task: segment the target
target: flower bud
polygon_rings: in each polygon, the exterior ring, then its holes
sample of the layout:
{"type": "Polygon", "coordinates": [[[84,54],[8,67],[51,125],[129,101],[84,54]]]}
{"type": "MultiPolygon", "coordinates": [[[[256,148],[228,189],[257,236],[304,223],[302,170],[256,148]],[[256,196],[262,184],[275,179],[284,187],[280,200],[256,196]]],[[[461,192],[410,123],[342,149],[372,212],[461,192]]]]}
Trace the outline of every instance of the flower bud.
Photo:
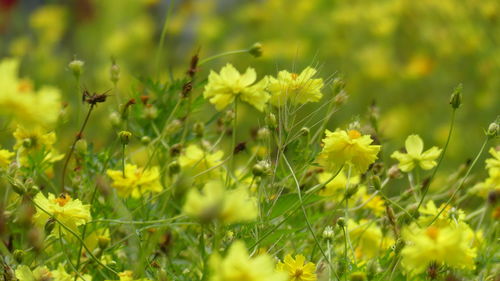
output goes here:
{"type": "Polygon", "coordinates": [[[331,226],[326,226],[322,234],[323,238],[326,240],[331,240],[333,239],[335,234],[334,231],[333,227],[331,226]]]}
{"type": "Polygon", "coordinates": [[[459,84],[454,90],[450,98],[450,102],[449,102],[452,107],[452,108],[456,109],[459,107],[460,107],[462,99],[462,88],[463,90],[462,84],[459,84]]]}
{"type": "Polygon", "coordinates": [[[145,119],[153,120],[157,118],[158,116],[158,110],[155,106],[149,105],[144,109],[143,115],[145,119]]]}
{"type": "Polygon", "coordinates": [[[262,44],[258,42],[255,42],[248,50],[248,52],[253,56],[257,58],[261,56],[262,56],[263,50],[262,44]]]}
{"type": "Polygon", "coordinates": [[[381,187],[381,182],[379,177],[375,175],[373,177],[372,175],[372,180],[373,186],[375,189],[376,190],[380,190],[382,186],[381,187]]]}
{"type": "Polygon", "coordinates": [[[176,119],[175,119],[168,124],[165,129],[165,133],[168,135],[172,135],[176,133],[182,127],[182,123],[180,120],[176,119]]]}
{"type": "Polygon", "coordinates": [[[257,139],[262,141],[266,141],[270,136],[270,132],[269,129],[265,128],[260,128],[257,133],[257,139]]]}
{"type": "Polygon", "coordinates": [[[79,139],[75,144],[75,148],[77,152],[81,154],[85,154],[87,151],[87,142],[83,139],[79,139]]]}
{"type": "Polygon", "coordinates": [[[109,118],[110,122],[113,127],[118,127],[121,123],[121,118],[119,113],[117,112],[112,112],[109,116],[109,118]]]}
{"type": "Polygon", "coordinates": [[[108,246],[110,242],[110,238],[105,236],[99,236],[98,239],[98,245],[100,249],[106,249],[108,246]]]}
{"type": "Polygon", "coordinates": [[[308,136],[310,133],[310,129],[306,127],[302,127],[300,130],[300,135],[303,136],[308,136]]]}
{"type": "Polygon", "coordinates": [[[132,138],[132,133],[128,131],[120,131],[118,134],[119,137],[122,144],[123,145],[128,145],[130,141],[131,136],[132,138]]]}
{"type": "Polygon", "coordinates": [[[180,164],[176,161],[172,161],[168,166],[168,170],[170,175],[174,175],[179,173],[181,169],[181,168],[180,164]]]}
{"type": "Polygon", "coordinates": [[[486,134],[489,138],[493,138],[497,136],[498,136],[500,128],[500,127],[497,121],[490,124],[486,133],[486,134]]]}
{"type": "Polygon", "coordinates": [[[144,145],[148,145],[151,141],[151,138],[148,136],[143,136],[141,139],[141,143],[144,145]]]}
{"type": "Polygon", "coordinates": [[[74,59],[68,65],[69,69],[72,71],[74,76],[78,79],[80,76],[83,70],[84,62],[80,60],[74,59]]]}
{"type": "Polygon", "coordinates": [[[110,78],[114,85],[116,86],[117,82],[119,81],[120,75],[120,68],[114,61],[110,69],[110,78]]]}
{"type": "Polygon", "coordinates": [[[265,121],[267,125],[270,130],[273,130],[277,128],[277,121],[276,116],[272,113],[270,113],[266,116],[265,121]]]}
{"type": "Polygon", "coordinates": [[[48,236],[49,235],[50,235],[54,228],[56,224],[56,223],[55,219],[51,217],[52,218],[49,218],[44,227],[45,234],[48,236]]]}
{"type": "Polygon", "coordinates": [[[366,273],[362,272],[354,272],[349,275],[349,281],[368,281],[366,273]]]}
{"type": "Polygon", "coordinates": [[[204,128],[205,130],[204,124],[201,122],[195,122],[193,126],[193,130],[196,136],[196,137],[200,138],[203,137],[204,133],[204,128]]]}
{"type": "Polygon", "coordinates": [[[341,217],[337,219],[337,225],[341,227],[342,228],[344,228],[346,224],[345,219],[342,217],[341,217]]]}
{"type": "Polygon", "coordinates": [[[13,253],[14,259],[15,259],[17,263],[21,264],[24,258],[25,254],[26,253],[22,250],[16,249],[13,253]]]}

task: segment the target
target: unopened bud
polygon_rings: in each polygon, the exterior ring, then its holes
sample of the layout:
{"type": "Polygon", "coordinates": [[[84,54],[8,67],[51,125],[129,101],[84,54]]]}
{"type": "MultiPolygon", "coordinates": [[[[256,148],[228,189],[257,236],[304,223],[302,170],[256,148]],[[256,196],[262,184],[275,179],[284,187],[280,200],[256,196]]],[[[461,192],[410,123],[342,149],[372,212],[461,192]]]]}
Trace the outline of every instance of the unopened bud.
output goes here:
{"type": "Polygon", "coordinates": [[[112,112],[109,116],[109,118],[110,122],[113,127],[118,127],[121,123],[121,118],[119,113],[117,112],[112,112]]]}
{"type": "Polygon", "coordinates": [[[144,109],[143,115],[145,119],[152,120],[156,119],[158,116],[158,109],[154,106],[150,104],[144,109]]]}
{"type": "Polygon", "coordinates": [[[374,175],[373,177],[372,175],[372,180],[373,186],[375,190],[380,190],[382,186],[381,183],[380,178],[378,176],[374,175]]]}
{"type": "Polygon", "coordinates": [[[277,128],[277,121],[276,116],[272,113],[270,113],[266,116],[265,121],[267,125],[270,130],[273,130],[277,128]]]}
{"type": "Polygon", "coordinates": [[[68,65],[69,69],[72,71],[74,76],[78,79],[80,76],[83,70],[84,64],[84,62],[80,60],[74,59],[68,65]]]}
{"type": "Polygon", "coordinates": [[[15,259],[17,263],[21,264],[24,258],[25,254],[26,253],[22,250],[21,250],[18,249],[13,252],[14,259],[15,259]]]}
{"type": "Polygon", "coordinates": [[[253,56],[257,58],[261,56],[262,56],[263,50],[262,44],[258,42],[256,43],[254,43],[248,50],[249,53],[253,56]]]}
{"type": "Polygon", "coordinates": [[[116,86],[117,82],[119,81],[120,75],[120,67],[115,63],[113,63],[110,69],[110,78],[114,85],[116,86]]]}
{"type": "Polygon", "coordinates": [[[500,126],[499,125],[498,121],[497,121],[490,124],[486,133],[486,134],[489,138],[493,138],[499,135],[500,126]]]}
{"type": "Polygon", "coordinates": [[[260,128],[257,133],[257,139],[263,141],[267,140],[270,136],[270,132],[269,129],[265,128],[260,128]]]}
{"type": "Polygon", "coordinates": [[[366,273],[362,272],[354,272],[349,275],[349,281],[368,281],[366,273]]]}
{"type": "Polygon", "coordinates": [[[203,137],[204,133],[204,128],[205,130],[204,124],[201,122],[196,122],[193,126],[193,130],[196,136],[196,137],[200,138],[203,137]]]}
{"type": "Polygon", "coordinates": [[[392,179],[400,178],[402,176],[401,172],[398,167],[397,165],[392,165],[387,172],[387,176],[392,179]]]}
{"type": "Polygon", "coordinates": [[[343,217],[339,217],[341,218],[338,218],[337,223],[337,225],[341,227],[342,228],[344,228],[346,224],[345,219],[343,217]]]}
{"type": "Polygon", "coordinates": [[[310,129],[306,127],[302,127],[300,131],[300,135],[303,136],[308,136],[310,133],[310,129]]]}
{"type": "Polygon", "coordinates": [[[454,90],[450,98],[450,102],[449,102],[452,107],[452,108],[456,109],[459,107],[460,107],[462,99],[462,91],[463,87],[462,84],[459,84],[454,90]]]}
{"type": "Polygon", "coordinates": [[[123,145],[128,145],[130,141],[131,136],[132,138],[132,133],[128,131],[120,131],[118,134],[119,137],[122,144],[123,145]]]}
{"type": "Polygon", "coordinates": [[[148,145],[151,141],[151,138],[148,136],[143,136],[141,139],[141,143],[144,145],[148,145]]]}
{"type": "Polygon", "coordinates": [[[322,234],[323,238],[327,240],[331,240],[333,239],[335,234],[334,231],[333,227],[331,226],[326,226],[322,234]]]}
{"type": "Polygon", "coordinates": [[[110,242],[110,238],[105,236],[99,236],[98,239],[98,245],[100,249],[106,249],[108,246],[110,242]]]}
{"type": "Polygon", "coordinates": [[[77,152],[81,154],[85,154],[87,151],[87,142],[83,139],[79,139],[75,144],[75,148],[77,152]]]}
{"type": "Polygon", "coordinates": [[[182,122],[180,120],[176,119],[172,121],[166,126],[165,131],[166,134],[169,135],[175,134],[182,126],[182,122]]]}
{"type": "Polygon", "coordinates": [[[54,228],[56,224],[56,223],[55,219],[51,217],[52,218],[49,218],[44,227],[45,234],[48,236],[49,235],[50,235],[54,228]]]}
{"type": "Polygon", "coordinates": [[[176,161],[172,161],[168,166],[169,174],[172,175],[178,174],[180,172],[181,168],[180,164],[176,161]]]}

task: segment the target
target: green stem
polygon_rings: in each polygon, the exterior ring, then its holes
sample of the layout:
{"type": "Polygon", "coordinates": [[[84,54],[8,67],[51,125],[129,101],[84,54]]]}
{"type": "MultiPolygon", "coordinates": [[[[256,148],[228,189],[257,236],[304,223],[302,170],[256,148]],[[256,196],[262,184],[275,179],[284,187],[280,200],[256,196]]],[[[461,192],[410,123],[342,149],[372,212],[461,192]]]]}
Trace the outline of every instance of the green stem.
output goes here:
{"type": "Polygon", "coordinates": [[[173,6],[170,0],[168,4],[167,12],[163,26],[161,34],[158,48],[156,56],[156,67],[157,77],[159,77],[160,73],[160,69],[161,57],[164,45],[164,43],[167,31],[168,24],[172,10],[174,5],[173,6]]]}
{"type": "Polygon", "coordinates": [[[242,53],[247,53],[248,51],[248,49],[244,49],[242,50],[238,50],[230,51],[218,54],[204,59],[199,62],[198,65],[200,66],[208,62],[218,58],[230,55],[242,53]]]}
{"type": "Polygon", "coordinates": [[[440,157],[437,165],[433,171],[426,188],[424,190],[420,201],[416,209],[417,213],[419,209],[423,203],[429,189],[430,189],[430,185],[436,174],[441,164],[448,147],[451,137],[454,126],[456,109],[454,108],[453,107],[449,131],[448,134],[446,142],[441,155],[440,157]]]}
{"type": "Polygon", "coordinates": [[[445,204],[438,213],[429,224],[429,225],[433,225],[432,224],[450,204],[453,199],[454,199],[456,195],[462,188],[472,169],[475,165],[483,152],[489,140],[488,136],[487,138],[483,143],[480,150],[476,156],[474,160],[469,167],[459,186],[458,186],[450,197],[445,204]]]}

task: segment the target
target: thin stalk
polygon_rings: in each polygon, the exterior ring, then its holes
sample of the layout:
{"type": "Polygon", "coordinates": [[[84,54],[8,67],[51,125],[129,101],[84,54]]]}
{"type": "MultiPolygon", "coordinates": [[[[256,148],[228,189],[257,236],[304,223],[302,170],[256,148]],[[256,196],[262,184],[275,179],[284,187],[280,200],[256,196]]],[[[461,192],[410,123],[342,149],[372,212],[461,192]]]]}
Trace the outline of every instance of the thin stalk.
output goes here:
{"type": "Polygon", "coordinates": [[[83,134],[83,132],[87,124],[91,114],[94,108],[95,104],[91,104],[90,106],[87,114],[80,130],[77,134],[72,144],[69,152],[64,163],[61,182],[61,189],[63,193],[65,190],[65,180],[67,168],[72,155],[74,152],[77,141],[81,139],[83,134]]]}
{"type": "Polygon", "coordinates": [[[441,164],[447,150],[451,137],[454,126],[456,109],[454,108],[453,107],[451,119],[450,126],[446,142],[440,157],[436,166],[430,178],[426,188],[424,190],[420,201],[416,209],[417,213],[419,209],[423,203],[429,189],[430,189],[430,185],[436,174],[441,164]]]}
{"type": "Polygon", "coordinates": [[[168,4],[167,13],[165,17],[165,20],[163,25],[159,43],[157,52],[156,57],[156,65],[157,77],[159,77],[160,73],[160,68],[161,56],[167,31],[168,24],[170,17],[171,13],[173,9],[172,1],[169,1],[168,4]]]}
{"type": "Polygon", "coordinates": [[[429,225],[433,225],[432,224],[450,204],[453,199],[454,199],[456,195],[462,188],[472,169],[475,165],[483,152],[489,140],[488,136],[485,141],[483,143],[480,150],[476,156],[474,160],[469,167],[459,186],[458,186],[450,197],[445,204],[438,213],[429,224],[429,225]]]}
{"type": "Polygon", "coordinates": [[[247,53],[248,51],[248,49],[244,49],[240,50],[237,50],[225,52],[209,57],[202,60],[197,64],[200,66],[208,62],[218,58],[230,55],[242,53],[247,53]]]}

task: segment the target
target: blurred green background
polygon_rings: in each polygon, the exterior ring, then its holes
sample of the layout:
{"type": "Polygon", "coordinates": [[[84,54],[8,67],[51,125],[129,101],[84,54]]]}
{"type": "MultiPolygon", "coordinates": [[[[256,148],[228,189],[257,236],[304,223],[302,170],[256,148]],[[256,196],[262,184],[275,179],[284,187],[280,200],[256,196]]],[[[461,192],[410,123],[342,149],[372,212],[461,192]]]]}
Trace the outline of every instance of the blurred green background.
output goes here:
{"type": "MultiPolygon", "coordinates": [[[[14,56],[22,58],[21,77],[30,77],[36,86],[53,85],[61,89],[65,102],[74,103],[80,99],[73,76],[67,66],[74,56],[86,62],[81,84],[92,90],[102,91],[114,87],[108,76],[112,57],[121,67],[120,91],[126,96],[136,85],[139,77],[157,77],[164,82],[171,76],[184,75],[191,57],[198,49],[202,59],[222,52],[244,49],[256,42],[263,44],[263,57],[255,58],[247,54],[228,56],[203,65],[200,76],[204,78],[210,69],[218,70],[225,62],[231,62],[241,70],[249,66],[256,68],[259,77],[285,69],[301,71],[307,65],[316,66],[324,79],[337,72],[344,77],[350,98],[348,104],[331,120],[330,129],[347,124],[356,116],[365,121],[369,106],[375,101],[380,111],[380,129],[389,146],[384,152],[386,158],[393,150],[402,146],[407,134],[419,133],[427,144],[442,146],[446,138],[451,112],[448,101],[453,88],[463,82],[463,104],[457,115],[457,126],[449,150],[447,164],[458,164],[473,156],[484,139],[483,131],[500,112],[500,0],[378,0],[306,0],[231,1],[187,0],[168,1],[150,0],[88,0],[40,1],[0,0],[0,57],[14,56]],[[164,49],[158,56],[158,45],[165,25],[164,49]]],[[[113,104],[101,106],[101,116],[108,115],[113,104]]]]}

